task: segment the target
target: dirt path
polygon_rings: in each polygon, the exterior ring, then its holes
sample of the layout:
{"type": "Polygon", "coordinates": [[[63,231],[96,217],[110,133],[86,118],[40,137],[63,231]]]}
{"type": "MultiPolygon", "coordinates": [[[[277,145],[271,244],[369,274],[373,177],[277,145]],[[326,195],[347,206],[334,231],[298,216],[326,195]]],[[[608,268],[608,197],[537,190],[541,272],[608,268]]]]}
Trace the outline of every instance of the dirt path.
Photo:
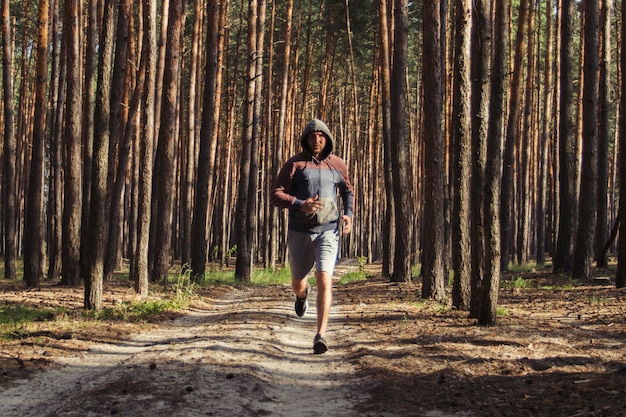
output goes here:
{"type": "MultiPolygon", "coordinates": [[[[478,326],[468,314],[432,300],[420,300],[420,283],[392,283],[374,275],[368,280],[336,285],[328,337],[330,351],[323,355],[312,354],[312,341],[315,331],[315,290],[311,294],[311,311],[299,319],[293,311],[293,296],[289,286],[240,287],[212,286],[200,289],[191,309],[175,319],[171,312],[147,324],[105,319],[97,326],[82,319],[82,289],[50,286],[34,292],[8,288],[0,292],[0,306],[30,306],[39,309],[63,306],[69,309],[57,328],[54,315],[15,330],[15,338],[0,346],[0,417],[107,416],[156,417],[233,416],[483,417],[626,416],[626,290],[609,285],[564,285],[564,277],[544,273],[529,275],[532,286],[522,288],[502,286],[500,296],[501,313],[498,326],[478,326]]],[[[134,299],[127,283],[108,283],[106,303],[111,306],[134,299]]]]}
{"type": "MultiPolygon", "coordinates": [[[[349,336],[350,328],[334,324],[330,340],[331,348],[325,355],[312,355],[312,341],[315,331],[315,292],[312,293],[310,311],[301,319],[292,312],[290,288],[274,287],[270,289],[249,288],[243,289],[230,288],[214,299],[206,299],[188,315],[179,318],[155,331],[138,335],[120,344],[100,344],[68,358],[58,358],[57,366],[0,393],[0,416],[99,416],[103,415],[154,416],[353,416],[352,407],[364,399],[354,369],[345,359],[346,351],[342,344],[349,336]]],[[[333,307],[331,322],[338,313],[338,307],[333,307]]]]}

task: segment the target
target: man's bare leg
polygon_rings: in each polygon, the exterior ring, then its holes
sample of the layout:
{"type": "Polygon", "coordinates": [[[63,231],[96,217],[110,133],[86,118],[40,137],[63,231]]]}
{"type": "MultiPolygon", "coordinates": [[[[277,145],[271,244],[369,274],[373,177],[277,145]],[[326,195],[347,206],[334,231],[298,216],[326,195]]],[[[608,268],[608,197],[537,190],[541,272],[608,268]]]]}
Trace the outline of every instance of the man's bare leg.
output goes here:
{"type": "Polygon", "coordinates": [[[332,297],[332,275],[327,272],[322,271],[316,273],[317,292],[318,291],[316,302],[317,312],[317,333],[323,336],[325,335],[331,307],[332,297]]]}
{"type": "Polygon", "coordinates": [[[307,284],[308,280],[306,278],[302,279],[298,279],[292,278],[292,289],[296,296],[302,299],[306,297],[306,292],[307,284]]]}

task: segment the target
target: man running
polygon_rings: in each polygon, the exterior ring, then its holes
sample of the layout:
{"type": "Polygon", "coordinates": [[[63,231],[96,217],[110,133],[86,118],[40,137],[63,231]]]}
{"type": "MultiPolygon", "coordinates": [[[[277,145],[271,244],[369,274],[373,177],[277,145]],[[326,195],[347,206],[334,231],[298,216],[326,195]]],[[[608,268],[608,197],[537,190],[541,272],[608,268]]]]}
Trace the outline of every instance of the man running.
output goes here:
{"type": "Polygon", "coordinates": [[[347,167],[344,161],[333,153],[334,140],[327,125],[316,118],[306,125],[300,138],[303,151],[292,157],[284,164],[275,181],[271,201],[277,207],[289,209],[288,235],[287,242],[292,278],[292,288],[296,296],[295,311],[298,316],[304,316],[308,306],[307,298],[310,290],[306,277],[315,264],[316,268],[315,276],[318,294],[316,302],[317,312],[317,332],[314,339],[313,351],[317,354],[325,353],[328,349],[325,337],[332,299],[332,277],[337,257],[339,240],[339,226],[341,221],[343,235],[352,231],[353,203],[353,188],[349,180],[347,167]],[[343,215],[339,216],[338,189],[343,203],[343,215]]]}

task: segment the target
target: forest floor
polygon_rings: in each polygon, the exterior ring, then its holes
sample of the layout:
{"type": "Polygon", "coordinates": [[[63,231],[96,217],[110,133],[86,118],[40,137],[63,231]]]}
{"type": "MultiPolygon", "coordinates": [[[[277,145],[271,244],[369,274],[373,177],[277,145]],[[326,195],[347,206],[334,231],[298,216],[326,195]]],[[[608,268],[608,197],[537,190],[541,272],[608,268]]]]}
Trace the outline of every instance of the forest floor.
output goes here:
{"type": "MultiPolygon", "coordinates": [[[[575,283],[567,277],[542,271],[504,276],[499,301],[499,324],[489,327],[477,326],[466,312],[456,311],[441,303],[420,300],[420,283],[396,284],[380,278],[380,268],[373,267],[367,280],[336,286],[328,334],[329,352],[314,356],[311,343],[315,332],[315,290],[311,295],[310,311],[301,319],[293,313],[293,297],[288,285],[199,287],[189,308],[139,323],[105,319],[87,325],[81,314],[83,290],[47,285],[36,291],[24,291],[14,283],[0,282],[0,309],[20,306],[54,310],[63,305],[65,311],[15,329],[16,337],[0,344],[0,416],[263,416],[621,416],[626,414],[626,289],[615,289],[613,282],[575,283]]],[[[105,306],[110,307],[134,298],[127,281],[105,283],[105,306]]]]}

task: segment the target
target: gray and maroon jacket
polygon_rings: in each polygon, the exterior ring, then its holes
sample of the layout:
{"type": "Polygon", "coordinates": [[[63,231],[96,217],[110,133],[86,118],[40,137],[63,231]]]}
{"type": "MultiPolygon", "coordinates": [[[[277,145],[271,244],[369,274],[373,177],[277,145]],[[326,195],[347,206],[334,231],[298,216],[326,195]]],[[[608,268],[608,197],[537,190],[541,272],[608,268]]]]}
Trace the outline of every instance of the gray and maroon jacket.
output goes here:
{"type": "Polygon", "coordinates": [[[334,139],[325,123],[315,118],[307,124],[299,140],[304,151],[292,157],[284,164],[275,181],[272,192],[271,201],[277,207],[289,209],[289,229],[304,232],[320,232],[337,229],[337,222],[339,217],[338,202],[338,189],[342,198],[344,215],[353,216],[353,188],[348,178],[347,166],[343,160],[332,153],[334,146],[334,139]],[[308,134],[315,131],[322,132],[326,137],[326,146],[318,161],[312,156],[306,140],[308,134]],[[317,196],[324,206],[318,213],[304,213],[299,208],[306,199],[317,196]]]}

